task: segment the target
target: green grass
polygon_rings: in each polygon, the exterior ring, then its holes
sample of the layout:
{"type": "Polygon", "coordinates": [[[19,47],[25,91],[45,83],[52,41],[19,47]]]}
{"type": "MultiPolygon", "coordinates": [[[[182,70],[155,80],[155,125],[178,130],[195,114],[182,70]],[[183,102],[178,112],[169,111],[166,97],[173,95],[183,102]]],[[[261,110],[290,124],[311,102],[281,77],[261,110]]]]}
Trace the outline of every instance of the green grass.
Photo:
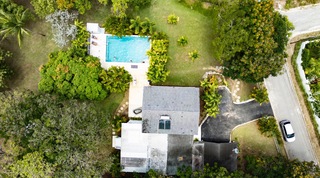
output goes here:
{"type": "Polygon", "coordinates": [[[162,85],[195,86],[199,86],[201,78],[206,71],[202,68],[216,65],[217,63],[213,58],[212,48],[211,44],[212,38],[212,23],[211,19],[183,5],[176,1],[170,0],[156,1],[156,0],[151,2],[151,6],[139,12],[139,14],[142,18],[147,17],[156,24],[155,26],[158,32],[159,31],[165,32],[169,37],[170,44],[169,47],[169,55],[171,58],[167,65],[170,72],[166,82],[162,85]],[[179,23],[176,25],[167,24],[167,16],[173,13],[179,17],[179,23]],[[194,50],[198,50],[201,57],[193,62],[192,63],[187,54],[194,50]],[[182,35],[188,38],[188,45],[184,47],[178,46],[177,41],[182,35]]]}
{"type": "Polygon", "coordinates": [[[278,154],[273,138],[269,138],[262,135],[258,129],[258,126],[257,121],[254,121],[239,127],[232,131],[231,136],[231,140],[237,140],[240,146],[240,156],[242,157],[249,154],[260,155],[264,155],[275,156],[278,154]]]}

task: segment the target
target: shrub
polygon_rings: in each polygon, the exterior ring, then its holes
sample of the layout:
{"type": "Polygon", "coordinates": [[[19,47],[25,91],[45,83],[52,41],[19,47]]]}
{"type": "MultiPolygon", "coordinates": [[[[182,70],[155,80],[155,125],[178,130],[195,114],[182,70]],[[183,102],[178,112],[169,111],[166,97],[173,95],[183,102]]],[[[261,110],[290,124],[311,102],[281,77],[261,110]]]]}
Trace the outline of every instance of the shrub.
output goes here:
{"type": "Polygon", "coordinates": [[[7,60],[7,59],[12,57],[12,53],[8,51],[4,50],[0,48],[0,89],[5,88],[6,86],[5,80],[9,78],[8,77],[12,74],[12,70],[6,65],[5,60],[7,60]]]}
{"type": "Polygon", "coordinates": [[[177,24],[179,20],[179,17],[174,14],[170,14],[167,19],[167,23],[170,24],[177,24]]]}
{"type": "Polygon", "coordinates": [[[260,105],[265,102],[269,102],[269,100],[267,90],[264,86],[260,85],[257,86],[259,87],[254,87],[250,96],[256,100],[256,101],[260,103],[260,105]]]}
{"type": "MultiPolygon", "coordinates": [[[[168,75],[169,75],[169,71],[166,69],[166,65],[169,59],[168,52],[169,41],[166,39],[157,39],[152,41],[152,43],[151,50],[147,51],[147,55],[149,56],[150,63],[147,74],[148,80],[150,80],[152,84],[153,83],[165,82],[168,75]]],[[[165,34],[161,36],[165,37],[165,34]]]]}
{"type": "Polygon", "coordinates": [[[200,86],[203,88],[203,92],[202,99],[203,99],[205,103],[204,108],[208,115],[214,117],[219,113],[219,106],[222,96],[219,94],[217,89],[219,84],[217,79],[215,79],[217,78],[213,76],[209,79],[207,79],[207,78],[200,82],[200,86]]]}
{"type": "Polygon", "coordinates": [[[267,137],[276,137],[277,140],[279,144],[283,144],[283,140],[281,138],[281,134],[278,128],[276,119],[274,117],[266,116],[264,117],[259,119],[258,122],[259,129],[262,135],[266,136],[267,137]]]}
{"type": "Polygon", "coordinates": [[[186,46],[188,43],[188,41],[186,37],[185,36],[181,36],[177,41],[178,45],[181,46],[186,46]]]}
{"type": "Polygon", "coordinates": [[[120,67],[112,66],[106,71],[103,70],[101,74],[100,75],[101,83],[103,84],[107,91],[109,91],[113,93],[117,93],[124,92],[129,88],[129,84],[132,80],[132,77],[129,72],[124,69],[124,67],[120,67]]]}
{"type": "Polygon", "coordinates": [[[195,50],[193,51],[188,53],[189,58],[193,61],[191,62],[193,62],[200,57],[200,56],[197,50],[195,50]]]}

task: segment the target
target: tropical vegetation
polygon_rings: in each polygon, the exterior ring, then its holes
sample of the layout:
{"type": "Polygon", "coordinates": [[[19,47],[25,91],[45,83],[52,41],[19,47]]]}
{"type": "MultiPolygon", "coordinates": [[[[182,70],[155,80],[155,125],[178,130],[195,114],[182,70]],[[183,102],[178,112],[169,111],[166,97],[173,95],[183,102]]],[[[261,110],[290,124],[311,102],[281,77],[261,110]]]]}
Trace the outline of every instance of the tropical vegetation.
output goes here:
{"type": "Polygon", "coordinates": [[[260,118],[258,121],[259,131],[260,129],[261,134],[267,137],[275,137],[277,140],[279,144],[283,144],[283,142],[280,131],[279,131],[277,122],[275,118],[271,116],[267,116],[260,118]]]}
{"type": "Polygon", "coordinates": [[[216,117],[220,110],[219,109],[219,105],[222,97],[218,92],[218,87],[219,83],[216,77],[214,76],[212,76],[212,77],[204,79],[204,80],[200,82],[200,86],[201,86],[203,91],[202,98],[205,103],[204,108],[208,116],[216,117]]]}
{"type": "Polygon", "coordinates": [[[161,82],[165,82],[168,75],[169,75],[169,71],[167,70],[166,65],[169,59],[168,52],[169,40],[168,42],[167,36],[161,33],[156,33],[151,37],[152,39],[151,49],[147,52],[148,57],[149,55],[149,66],[147,74],[148,80],[153,84],[155,84],[161,82]]]}
{"type": "Polygon", "coordinates": [[[124,67],[111,66],[107,71],[103,70],[102,71],[99,76],[102,84],[103,84],[106,90],[113,93],[119,93],[124,92],[129,89],[129,84],[132,80],[132,77],[129,72],[124,69],[124,67]]]}
{"type": "Polygon", "coordinates": [[[269,102],[268,94],[267,89],[262,85],[264,84],[258,84],[258,86],[254,87],[252,91],[250,96],[255,99],[255,100],[261,104],[264,103],[269,102]]]}
{"type": "Polygon", "coordinates": [[[304,49],[302,55],[302,64],[301,64],[304,70],[305,75],[309,82],[310,89],[312,94],[311,95],[313,101],[311,101],[314,109],[315,114],[319,117],[320,117],[320,70],[320,56],[319,52],[320,48],[320,43],[319,41],[315,41],[307,44],[304,49]]]}
{"type": "Polygon", "coordinates": [[[214,57],[220,61],[225,66],[224,75],[235,79],[235,78],[243,80],[247,82],[259,82],[271,75],[274,76],[280,72],[285,62],[286,52],[284,50],[288,40],[289,32],[293,27],[287,19],[278,12],[274,10],[272,0],[259,1],[253,0],[249,0],[247,1],[216,1],[215,6],[221,7],[214,9],[214,17],[218,16],[220,18],[214,18],[214,27],[213,31],[214,35],[213,45],[214,53],[214,57]]]}
{"type": "Polygon", "coordinates": [[[16,4],[10,0],[0,0],[0,35],[2,39],[2,40],[10,36],[14,36],[17,37],[19,47],[21,47],[21,42],[24,35],[28,35],[29,34],[28,29],[25,28],[25,25],[28,20],[32,17],[30,11],[22,6],[16,4]]]}
{"type": "Polygon", "coordinates": [[[174,24],[174,25],[178,23],[179,19],[179,17],[178,16],[174,14],[170,14],[167,18],[167,23],[170,24],[174,24]]]}
{"type": "Polygon", "coordinates": [[[92,104],[85,102],[80,102],[73,100],[64,101],[55,96],[46,94],[35,94],[29,91],[21,92],[6,92],[0,93],[0,126],[2,141],[2,149],[3,153],[0,158],[1,168],[1,177],[99,177],[107,171],[108,171],[112,163],[111,151],[110,146],[110,126],[108,117],[108,113],[99,110],[92,104]]]}
{"type": "Polygon", "coordinates": [[[185,36],[181,36],[177,41],[178,45],[181,46],[186,46],[188,43],[188,41],[186,37],[185,36]]]}
{"type": "Polygon", "coordinates": [[[190,52],[189,51],[188,55],[192,62],[193,62],[200,57],[200,56],[197,50],[194,50],[190,52]]]}
{"type": "Polygon", "coordinates": [[[6,60],[10,59],[12,57],[12,53],[10,51],[6,51],[6,50],[0,48],[0,89],[2,89],[6,87],[7,87],[6,82],[12,73],[12,71],[6,63],[7,62],[6,60]]]}

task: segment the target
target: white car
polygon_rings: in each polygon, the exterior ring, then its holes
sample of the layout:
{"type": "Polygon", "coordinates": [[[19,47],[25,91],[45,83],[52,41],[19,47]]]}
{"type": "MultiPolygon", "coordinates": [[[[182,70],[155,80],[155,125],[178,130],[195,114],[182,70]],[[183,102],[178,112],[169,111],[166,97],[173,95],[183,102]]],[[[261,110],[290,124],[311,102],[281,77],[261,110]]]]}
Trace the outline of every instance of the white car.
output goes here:
{"type": "Polygon", "coordinates": [[[291,122],[288,120],[282,120],[281,122],[280,120],[280,125],[285,141],[290,142],[296,141],[295,140],[295,134],[292,127],[291,122]]]}

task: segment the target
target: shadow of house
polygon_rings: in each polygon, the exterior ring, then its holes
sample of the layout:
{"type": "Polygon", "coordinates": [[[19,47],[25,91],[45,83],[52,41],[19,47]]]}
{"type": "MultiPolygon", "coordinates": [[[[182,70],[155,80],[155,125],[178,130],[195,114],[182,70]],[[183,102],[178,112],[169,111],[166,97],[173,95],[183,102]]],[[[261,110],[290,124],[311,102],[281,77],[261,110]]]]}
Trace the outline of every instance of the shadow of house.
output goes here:
{"type": "Polygon", "coordinates": [[[218,92],[222,95],[221,102],[219,106],[220,112],[215,118],[209,116],[206,120],[202,125],[201,130],[201,137],[203,141],[213,142],[220,143],[225,143],[230,142],[230,135],[232,130],[237,126],[262,117],[265,116],[273,116],[273,112],[270,103],[265,103],[261,104],[254,100],[241,104],[237,104],[233,103],[232,99],[231,94],[228,89],[224,87],[220,87],[218,92]]]}
{"type": "Polygon", "coordinates": [[[192,153],[193,162],[192,169],[195,170],[202,170],[204,166],[204,165],[209,164],[207,165],[212,166],[216,163],[220,166],[224,167],[230,172],[237,170],[237,163],[238,149],[237,144],[236,142],[226,143],[201,142],[196,142],[193,146],[193,155],[192,153]]]}

